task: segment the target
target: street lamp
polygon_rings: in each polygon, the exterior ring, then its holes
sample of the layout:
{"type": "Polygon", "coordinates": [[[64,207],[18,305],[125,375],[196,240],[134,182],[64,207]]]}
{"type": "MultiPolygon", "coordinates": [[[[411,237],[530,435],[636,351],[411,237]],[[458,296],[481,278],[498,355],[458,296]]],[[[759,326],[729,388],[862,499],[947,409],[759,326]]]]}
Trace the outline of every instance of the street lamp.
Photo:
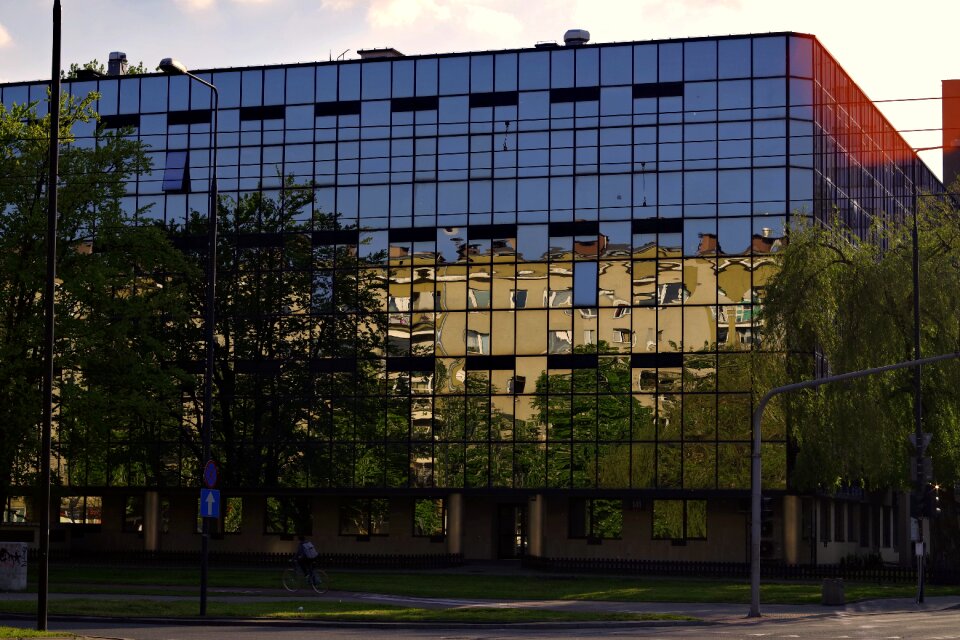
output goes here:
{"type": "Polygon", "coordinates": [[[47,192],[48,202],[46,240],[46,272],[44,294],[43,391],[39,493],[40,513],[37,622],[37,630],[47,631],[51,510],[51,456],[55,331],[55,299],[59,148],[61,82],[60,77],[62,21],[60,0],[54,0],[52,19],[53,31],[50,100],[49,98],[50,126],[48,180],[47,192]]]}
{"type": "MultiPolygon", "coordinates": [[[[185,75],[212,90],[213,103],[211,133],[212,139],[210,161],[210,179],[208,213],[208,230],[205,305],[204,313],[206,360],[205,364],[201,431],[202,441],[201,466],[211,458],[212,392],[214,365],[215,331],[215,305],[217,242],[217,209],[218,201],[217,178],[218,122],[219,95],[215,85],[189,72],[184,64],[173,58],[163,58],[159,64],[159,69],[163,72],[172,75],[185,75]]],[[[206,616],[208,559],[209,553],[209,518],[202,518],[200,616],[206,616]]]]}

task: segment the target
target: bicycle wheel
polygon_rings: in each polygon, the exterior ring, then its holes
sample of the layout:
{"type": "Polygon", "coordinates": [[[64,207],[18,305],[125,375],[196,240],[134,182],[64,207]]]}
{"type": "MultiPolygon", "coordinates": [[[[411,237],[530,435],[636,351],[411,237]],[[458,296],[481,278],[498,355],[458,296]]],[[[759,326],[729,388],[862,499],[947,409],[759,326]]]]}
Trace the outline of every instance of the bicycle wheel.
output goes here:
{"type": "Polygon", "coordinates": [[[314,569],[308,579],[310,585],[317,594],[323,594],[329,589],[329,579],[326,573],[321,569],[314,569]]]}
{"type": "Polygon", "coordinates": [[[285,589],[290,592],[295,592],[299,590],[301,586],[302,574],[296,569],[291,567],[284,570],[282,574],[282,584],[285,589]]]}

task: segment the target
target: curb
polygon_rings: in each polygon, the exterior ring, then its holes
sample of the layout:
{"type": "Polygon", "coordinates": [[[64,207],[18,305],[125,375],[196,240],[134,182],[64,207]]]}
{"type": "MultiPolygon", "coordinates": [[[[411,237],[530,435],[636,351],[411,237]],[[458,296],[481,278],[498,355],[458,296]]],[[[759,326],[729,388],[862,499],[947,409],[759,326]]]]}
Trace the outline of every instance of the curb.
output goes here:
{"type": "MultiPolygon", "coordinates": [[[[191,617],[187,618],[137,617],[130,616],[116,617],[69,615],[50,615],[47,619],[59,622],[107,623],[193,626],[197,627],[227,625],[257,627],[291,627],[357,628],[402,629],[496,629],[503,628],[527,630],[562,629],[598,629],[652,627],[714,626],[720,623],[705,620],[687,621],[675,620],[571,622],[504,622],[500,623],[430,622],[396,622],[274,619],[258,618],[191,617]]],[[[36,616],[25,614],[0,614],[0,619],[34,620],[36,616]]],[[[117,640],[123,639],[101,636],[85,636],[117,640]]]]}

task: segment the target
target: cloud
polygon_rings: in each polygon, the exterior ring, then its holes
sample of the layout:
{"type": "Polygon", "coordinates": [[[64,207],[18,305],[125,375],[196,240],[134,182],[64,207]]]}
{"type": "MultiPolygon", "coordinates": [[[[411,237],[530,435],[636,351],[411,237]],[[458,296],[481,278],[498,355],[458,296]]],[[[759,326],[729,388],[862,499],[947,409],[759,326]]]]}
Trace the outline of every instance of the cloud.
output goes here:
{"type": "Polygon", "coordinates": [[[11,45],[13,41],[7,30],[0,23],[0,48],[11,45]]]}
{"type": "MultiPolygon", "coordinates": [[[[522,32],[523,27],[519,19],[507,11],[496,8],[497,1],[472,0],[371,0],[368,9],[368,21],[373,28],[394,28],[427,23],[455,23],[471,31],[482,33],[497,33],[507,36],[514,36],[522,32]]],[[[353,2],[356,0],[325,0],[325,2],[353,2]]]]}
{"type": "Polygon", "coordinates": [[[424,19],[448,20],[451,12],[449,7],[439,0],[374,0],[370,5],[368,12],[368,21],[376,28],[383,28],[409,26],[424,19]]]}
{"type": "Polygon", "coordinates": [[[353,8],[359,4],[358,0],[321,0],[321,8],[336,11],[345,11],[353,8]]]}
{"type": "Polygon", "coordinates": [[[215,4],[215,0],[175,0],[177,5],[188,11],[201,11],[213,7],[215,4]]]}

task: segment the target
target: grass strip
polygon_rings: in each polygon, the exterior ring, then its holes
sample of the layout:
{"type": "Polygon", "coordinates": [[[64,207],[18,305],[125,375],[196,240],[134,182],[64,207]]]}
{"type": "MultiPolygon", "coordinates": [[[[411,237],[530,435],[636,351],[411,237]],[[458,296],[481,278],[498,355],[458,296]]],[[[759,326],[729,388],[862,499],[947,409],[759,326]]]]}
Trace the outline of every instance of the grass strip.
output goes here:
{"type": "MultiPolygon", "coordinates": [[[[471,623],[566,622],[636,621],[696,621],[693,617],[656,613],[582,612],[480,607],[466,607],[447,609],[426,609],[376,604],[324,601],[260,601],[248,603],[209,602],[207,610],[209,616],[231,618],[296,619],[337,621],[471,623]]],[[[105,600],[68,599],[50,601],[50,615],[79,615],[117,617],[163,617],[188,618],[197,616],[196,602],[137,600],[105,600]]],[[[37,603],[30,601],[0,602],[0,612],[26,614],[35,613],[37,603]]]]}
{"type": "Polygon", "coordinates": [[[63,632],[37,631],[37,630],[5,626],[0,626],[0,639],[41,638],[72,638],[76,636],[73,633],[63,632]]]}

